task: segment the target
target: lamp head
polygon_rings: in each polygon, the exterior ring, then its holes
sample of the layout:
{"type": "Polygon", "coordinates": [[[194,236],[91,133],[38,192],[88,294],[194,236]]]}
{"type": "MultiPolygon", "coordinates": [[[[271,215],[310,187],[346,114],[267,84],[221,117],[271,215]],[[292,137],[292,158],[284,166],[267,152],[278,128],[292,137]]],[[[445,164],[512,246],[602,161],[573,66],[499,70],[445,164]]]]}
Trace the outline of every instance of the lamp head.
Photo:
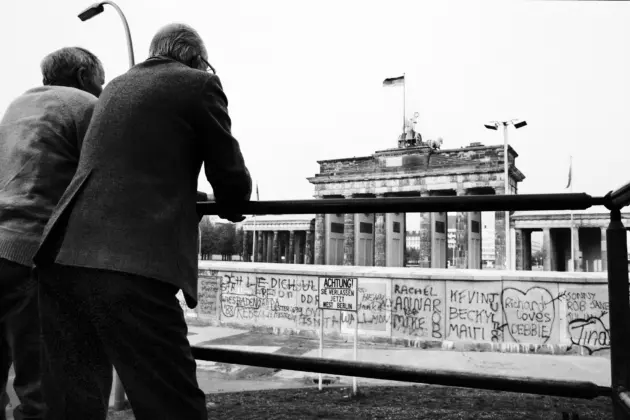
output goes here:
{"type": "Polygon", "coordinates": [[[523,121],[516,122],[513,124],[516,129],[518,129],[527,125],[526,121],[523,120],[523,121]]]}
{"type": "Polygon", "coordinates": [[[78,16],[81,21],[85,21],[90,19],[104,11],[104,8],[103,3],[95,3],[80,13],[78,16]]]}
{"type": "Polygon", "coordinates": [[[493,123],[484,124],[484,127],[491,130],[497,130],[498,128],[498,123],[496,122],[491,122],[493,123]]]}

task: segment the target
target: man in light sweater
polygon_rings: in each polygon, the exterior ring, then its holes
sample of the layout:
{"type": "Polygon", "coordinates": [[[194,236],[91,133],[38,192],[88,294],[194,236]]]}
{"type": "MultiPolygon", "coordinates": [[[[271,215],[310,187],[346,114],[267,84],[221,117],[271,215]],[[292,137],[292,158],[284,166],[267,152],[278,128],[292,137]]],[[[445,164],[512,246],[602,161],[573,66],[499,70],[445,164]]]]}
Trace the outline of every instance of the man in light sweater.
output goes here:
{"type": "Polygon", "coordinates": [[[82,143],[95,105],[104,85],[104,69],[98,58],[85,49],[72,47],[58,50],[45,57],[41,64],[44,86],[30,89],[11,103],[0,122],[0,420],[4,420],[7,403],[6,385],[11,362],[15,370],[14,388],[21,404],[14,410],[15,419],[43,419],[45,408],[41,394],[40,327],[37,297],[37,282],[31,274],[33,257],[39,245],[44,228],[53,210],[75,174],[82,143]]]}

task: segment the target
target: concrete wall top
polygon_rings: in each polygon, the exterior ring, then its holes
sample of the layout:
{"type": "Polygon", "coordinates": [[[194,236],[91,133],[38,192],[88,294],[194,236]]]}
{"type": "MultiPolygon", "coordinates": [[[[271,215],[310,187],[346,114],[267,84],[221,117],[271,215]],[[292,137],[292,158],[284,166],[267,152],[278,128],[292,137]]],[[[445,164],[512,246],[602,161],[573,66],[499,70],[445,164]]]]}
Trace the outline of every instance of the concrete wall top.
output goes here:
{"type": "Polygon", "coordinates": [[[253,217],[241,223],[242,228],[246,231],[264,231],[285,230],[290,231],[303,230],[310,231],[314,230],[314,224],[315,214],[307,214],[305,215],[269,215],[253,217]]]}
{"type": "Polygon", "coordinates": [[[198,266],[201,274],[204,270],[217,271],[259,273],[293,275],[320,276],[338,276],[391,279],[445,280],[456,281],[534,281],[556,283],[589,284],[607,284],[607,273],[559,272],[525,271],[482,270],[462,269],[423,269],[404,267],[374,267],[352,266],[314,265],[300,265],[288,264],[200,261],[198,266]]]}
{"type": "MultiPolygon", "coordinates": [[[[575,211],[573,213],[573,221],[571,221],[571,213],[567,210],[546,211],[516,212],[511,216],[511,222],[514,227],[526,229],[533,228],[545,228],[570,227],[572,222],[574,227],[607,227],[610,222],[610,214],[603,206],[595,206],[588,209],[575,211]]],[[[622,222],[626,227],[630,226],[630,212],[622,212],[622,222]]]]}

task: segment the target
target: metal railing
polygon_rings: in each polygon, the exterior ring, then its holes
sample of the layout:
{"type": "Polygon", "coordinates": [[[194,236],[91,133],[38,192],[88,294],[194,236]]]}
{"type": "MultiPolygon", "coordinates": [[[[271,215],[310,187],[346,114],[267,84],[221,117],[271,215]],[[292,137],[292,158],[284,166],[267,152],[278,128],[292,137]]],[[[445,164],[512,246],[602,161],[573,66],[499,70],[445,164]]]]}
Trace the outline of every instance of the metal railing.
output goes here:
{"type": "Polygon", "coordinates": [[[295,356],[216,348],[191,347],[195,359],[270,368],[328,374],[437,385],[483,389],[488,390],[517,392],[541,395],[589,399],[611,394],[611,387],[602,387],[587,381],[573,381],[510,377],[434,369],[429,370],[390,364],[366,362],[335,360],[323,358],[295,356]]]}
{"type": "MultiPolygon", "coordinates": [[[[432,212],[570,210],[582,210],[595,206],[605,206],[610,212],[610,223],[607,229],[607,246],[611,371],[611,387],[603,387],[584,381],[566,381],[498,376],[433,369],[421,369],[394,365],[271,354],[247,351],[192,347],[195,359],[253,366],[420,383],[590,399],[600,396],[611,395],[615,420],[630,420],[630,353],[630,309],[626,231],[621,219],[621,209],[630,203],[630,183],[623,187],[602,197],[594,197],[584,193],[475,196],[380,198],[335,199],[290,201],[252,201],[238,209],[239,213],[250,215],[309,214],[432,212]]],[[[235,210],[210,202],[197,203],[198,212],[207,215],[225,214],[235,210]]]]}

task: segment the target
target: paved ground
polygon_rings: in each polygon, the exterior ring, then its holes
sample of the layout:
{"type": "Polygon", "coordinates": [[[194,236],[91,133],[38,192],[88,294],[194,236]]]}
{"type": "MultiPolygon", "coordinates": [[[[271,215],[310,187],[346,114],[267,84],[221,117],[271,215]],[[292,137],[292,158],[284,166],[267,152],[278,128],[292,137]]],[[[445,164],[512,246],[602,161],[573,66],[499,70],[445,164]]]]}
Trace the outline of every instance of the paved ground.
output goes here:
{"type": "MultiPolygon", "coordinates": [[[[358,360],[388,364],[393,364],[430,369],[445,369],[462,372],[471,372],[505,376],[591,381],[598,385],[605,386],[610,385],[610,361],[608,357],[591,356],[528,354],[488,352],[463,352],[394,347],[384,344],[367,346],[361,342],[358,353],[358,360]]],[[[261,352],[300,355],[307,357],[317,357],[319,353],[317,340],[303,337],[283,335],[272,335],[232,329],[228,335],[227,329],[216,327],[198,327],[190,326],[190,332],[196,334],[189,337],[191,344],[209,347],[248,349],[261,352]]],[[[266,369],[235,365],[226,366],[222,364],[199,361],[200,368],[211,370],[228,369],[234,375],[244,376],[244,372],[266,371],[267,378],[275,380],[314,378],[317,374],[282,370],[276,373],[271,369],[266,369]]],[[[352,360],[352,341],[326,341],[324,351],[324,358],[352,360]]],[[[380,383],[383,381],[362,379],[361,382],[380,383]]],[[[338,377],[343,382],[351,379],[338,377]]]]}
{"type": "MultiPolygon", "coordinates": [[[[385,344],[373,345],[361,343],[359,349],[359,360],[424,368],[445,369],[463,372],[477,372],[493,375],[591,381],[599,385],[606,386],[610,384],[610,363],[607,357],[523,354],[487,352],[463,352],[414,349],[389,346],[385,344]]],[[[313,386],[318,374],[235,365],[198,361],[198,379],[203,392],[210,393],[313,386]]],[[[189,340],[191,345],[252,350],[267,353],[277,353],[318,357],[318,343],[316,339],[287,335],[271,335],[230,328],[194,326],[189,327],[189,340]]],[[[342,340],[330,341],[325,342],[324,358],[352,360],[352,342],[342,340]]],[[[394,382],[364,379],[358,379],[361,385],[399,384],[394,382]]],[[[330,383],[351,383],[351,378],[325,375],[330,383]]],[[[12,404],[17,403],[11,382],[9,386],[12,404]]]]}

